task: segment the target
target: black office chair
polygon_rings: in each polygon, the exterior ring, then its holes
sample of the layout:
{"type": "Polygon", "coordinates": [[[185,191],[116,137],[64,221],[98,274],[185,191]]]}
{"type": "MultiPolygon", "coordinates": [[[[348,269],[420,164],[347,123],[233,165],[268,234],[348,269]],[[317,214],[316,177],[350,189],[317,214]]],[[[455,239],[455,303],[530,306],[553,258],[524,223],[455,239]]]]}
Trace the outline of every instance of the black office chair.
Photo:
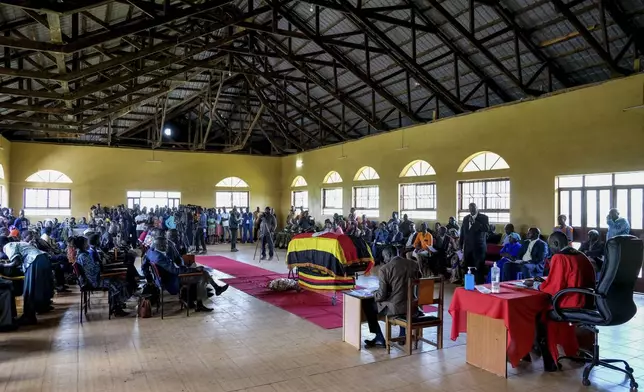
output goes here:
{"type": "Polygon", "coordinates": [[[623,235],[612,238],[606,243],[605,260],[601,271],[599,280],[594,290],[585,288],[568,288],[560,291],[553,297],[553,304],[554,310],[549,313],[549,317],[557,321],[570,322],[594,333],[593,352],[581,351],[586,355],[579,357],[559,357],[557,363],[563,359],[568,359],[588,364],[583,372],[582,384],[586,386],[590,385],[589,375],[594,366],[602,366],[625,373],[630,379],[631,391],[637,391],[638,385],[633,376],[633,370],[626,361],[617,359],[599,359],[598,331],[597,326],[615,326],[623,324],[632,319],[638,310],[633,300],[634,287],[639,273],[642,267],[644,247],[642,240],[630,235],[623,235]],[[567,293],[581,293],[594,300],[594,305],[586,309],[566,309],[560,307],[560,301],[567,293]],[[617,367],[612,363],[622,363],[626,365],[624,369],[617,367]]]}

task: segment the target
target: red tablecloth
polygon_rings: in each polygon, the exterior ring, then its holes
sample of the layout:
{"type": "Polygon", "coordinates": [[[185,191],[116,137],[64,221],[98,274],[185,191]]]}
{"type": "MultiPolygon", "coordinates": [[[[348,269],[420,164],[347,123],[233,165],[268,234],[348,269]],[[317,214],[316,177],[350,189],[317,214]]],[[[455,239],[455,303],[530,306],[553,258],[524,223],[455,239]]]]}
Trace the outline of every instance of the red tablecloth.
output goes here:
{"type": "Polygon", "coordinates": [[[453,319],[451,334],[451,339],[456,340],[461,332],[467,332],[467,311],[497,319],[502,319],[508,331],[507,354],[511,364],[514,368],[523,357],[531,351],[535,335],[537,315],[548,308],[550,304],[549,295],[535,290],[510,288],[502,284],[500,294],[483,294],[477,291],[468,291],[461,288],[456,289],[450,306],[449,312],[453,319]]]}

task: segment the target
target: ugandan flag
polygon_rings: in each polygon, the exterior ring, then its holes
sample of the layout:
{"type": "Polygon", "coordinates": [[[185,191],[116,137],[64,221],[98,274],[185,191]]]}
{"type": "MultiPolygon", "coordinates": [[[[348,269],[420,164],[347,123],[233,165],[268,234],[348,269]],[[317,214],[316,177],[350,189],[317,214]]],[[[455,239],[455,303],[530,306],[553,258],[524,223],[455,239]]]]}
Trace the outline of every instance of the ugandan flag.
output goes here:
{"type": "Polygon", "coordinates": [[[298,269],[298,282],[300,286],[310,289],[319,290],[349,290],[354,289],[356,285],[355,278],[353,275],[349,276],[331,276],[322,271],[317,270],[313,268],[303,267],[298,269]]]}
{"type": "Polygon", "coordinates": [[[369,247],[363,239],[344,235],[339,235],[332,233],[327,233],[314,237],[312,233],[305,233],[294,236],[289,243],[287,257],[287,263],[290,270],[297,266],[300,279],[308,277],[312,281],[329,281],[333,278],[340,283],[345,283],[341,281],[350,275],[353,280],[353,275],[358,272],[368,273],[375,263],[369,247]],[[302,275],[303,271],[306,276],[302,275]]]}

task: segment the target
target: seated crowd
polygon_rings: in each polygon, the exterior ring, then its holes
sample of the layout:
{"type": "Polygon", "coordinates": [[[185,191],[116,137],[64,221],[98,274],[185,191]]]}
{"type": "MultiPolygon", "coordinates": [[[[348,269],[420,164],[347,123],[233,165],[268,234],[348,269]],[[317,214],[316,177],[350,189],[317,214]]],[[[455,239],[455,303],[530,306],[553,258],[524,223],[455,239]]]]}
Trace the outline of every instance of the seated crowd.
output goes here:
{"type": "MultiPolygon", "coordinates": [[[[381,222],[373,246],[378,246],[377,239],[384,241],[401,231],[410,229],[403,249],[392,246],[383,247],[381,254],[383,265],[379,272],[379,286],[372,299],[363,301],[363,307],[373,338],[364,341],[366,347],[386,347],[386,342],[378,321],[379,316],[399,316],[406,313],[407,299],[407,281],[426,275],[437,275],[445,272],[447,264],[440,265],[440,249],[455,249],[453,274],[463,273],[464,267],[476,267],[484,272],[476,274],[477,284],[482,284],[487,267],[485,261],[488,244],[501,246],[499,263],[502,267],[502,280],[513,280],[523,277],[525,285],[553,296],[566,288],[595,288],[596,276],[601,273],[604,247],[598,231],[591,230],[577,251],[573,245],[573,229],[566,224],[566,217],[561,215],[547,242],[542,240],[539,228],[530,228],[524,241],[511,224],[506,225],[503,235],[496,234],[494,226],[489,224],[487,216],[479,212],[475,204],[470,204],[470,215],[465,217],[459,233],[457,227],[446,228],[436,224],[434,232],[438,237],[433,237],[426,224],[421,222],[421,232],[415,232],[415,225],[404,216],[402,222],[398,222],[396,212],[388,223],[381,222]],[[423,266],[425,257],[429,257],[429,271],[425,271],[423,266]],[[391,226],[392,222],[398,224],[398,230],[391,226]],[[450,245],[443,248],[446,238],[450,245]],[[411,261],[415,257],[417,262],[411,261]]],[[[558,367],[548,341],[550,324],[559,320],[548,318],[547,311],[536,318],[535,352],[542,356],[545,371],[556,371],[558,367]]],[[[608,238],[631,233],[629,225],[616,209],[611,209],[607,218],[608,238]]],[[[566,296],[560,303],[561,308],[581,309],[587,305],[585,294],[574,293],[566,296]]],[[[575,345],[565,339],[561,343],[567,355],[575,345]]],[[[405,336],[406,330],[400,327],[399,338],[405,336]]],[[[418,309],[415,317],[419,318],[423,316],[422,310],[418,309]]],[[[567,325],[568,331],[574,334],[574,328],[567,325]]],[[[457,225],[452,217],[449,225],[457,225]]],[[[531,361],[529,353],[523,360],[531,361]]]]}
{"type": "MultiPolygon", "coordinates": [[[[470,207],[470,214],[466,216],[462,226],[452,216],[446,225],[436,222],[432,228],[424,221],[418,225],[405,214],[400,220],[395,210],[388,221],[377,222],[368,219],[365,215],[357,217],[353,207],[346,218],[336,213],[332,219],[326,219],[323,227],[316,227],[306,210],[297,216],[293,207],[287,219],[287,227],[290,233],[315,232],[315,236],[326,233],[345,234],[363,238],[369,245],[377,265],[383,261],[382,251],[389,249],[396,255],[417,261],[422,276],[432,276],[443,275],[453,283],[461,283],[468,267],[475,267],[477,284],[482,284],[493,261],[486,262],[486,257],[491,257],[502,271],[501,276],[502,281],[540,277],[547,273],[547,261],[552,255],[546,240],[542,236],[539,228],[530,227],[523,239],[512,224],[505,225],[503,233],[497,233],[495,224],[489,224],[486,216],[480,213],[474,203],[470,207]],[[498,245],[496,254],[488,254],[489,245],[498,245]]],[[[587,256],[598,271],[602,267],[604,243],[597,229],[587,232],[587,240],[580,244],[579,251],[587,256]]],[[[607,238],[631,232],[628,220],[620,217],[617,209],[611,209],[607,219],[608,232],[607,238]]],[[[552,231],[564,234],[572,247],[573,243],[573,228],[566,224],[567,216],[559,215],[558,224],[552,231]]]]}
{"type": "MultiPolygon", "coordinates": [[[[499,248],[495,259],[503,280],[526,279],[526,284],[551,294],[567,287],[594,287],[596,271],[601,271],[604,247],[599,231],[591,230],[577,251],[572,245],[573,229],[566,224],[566,216],[561,215],[549,238],[545,242],[538,227],[529,228],[524,240],[511,223],[505,225],[503,233],[498,233],[487,217],[471,203],[470,211],[461,224],[452,216],[445,226],[436,222],[431,229],[426,222],[415,223],[405,214],[400,220],[396,211],[387,222],[370,221],[366,216],[358,217],[354,208],[346,218],[337,214],[319,227],[305,210],[298,215],[292,207],[283,231],[276,232],[276,218],[272,209],[240,213],[234,208],[229,212],[192,206],[175,208],[131,209],[121,206],[113,208],[92,207],[88,218],[43,221],[32,225],[22,211],[16,218],[8,208],[1,211],[0,226],[0,301],[6,291],[24,295],[23,315],[17,321],[15,307],[1,306],[0,328],[36,323],[36,315],[51,311],[54,291],[68,292],[67,284],[75,278],[83,286],[107,291],[110,299],[110,314],[125,316],[126,301],[154,284],[174,295],[181,294],[196,299],[187,305],[198,311],[212,311],[204,303],[209,297],[222,294],[229,285],[219,285],[203,267],[195,267],[190,258],[184,258],[190,251],[205,252],[206,240],[211,243],[230,241],[232,251],[236,251],[237,231],[243,229],[242,242],[261,241],[262,259],[266,258],[266,245],[272,259],[275,245],[286,247],[294,233],[311,232],[316,236],[330,233],[361,237],[370,246],[377,263],[383,264],[379,271],[380,287],[365,311],[374,339],[364,341],[368,347],[384,347],[384,338],[377,321],[379,315],[399,315],[406,307],[406,285],[400,283],[416,277],[441,275],[455,283],[461,283],[468,267],[475,267],[476,284],[484,283],[491,263],[487,263],[489,244],[499,248]],[[198,277],[197,282],[189,285],[187,294],[179,291],[180,275],[187,273],[198,277]],[[134,263],[140,249],[142,275],[134,263]]],[[[629,223],[613,208],[607,218],[608,238],[630,232],[629,223]]],[[[538,342],[543,354],[545,370],[557,369],[548,352],[542,325],[538,330],[538,342]]],[[[570,296],[569,306],[584,306],[584,296],[570,296]]]]}
{"type": "Polygon", "coordinates": [[[178,292],[178,274],[188,272],[204,273],[202,282],[189,287],[197,300],[187,304],[199,311],[212,311],[202,303],[206,298],[223,293],[229,287],[216,284],[208,272],[185,263],[182,257],[192,250],[206,252],[205,238],[213,236],[212,242],[223,241],[226,234],[231,243],[231,251],[235,249],[238,228],[244,229],[243,240],[253,242],[252,222],[259,221],[249,211],[239,214],[235,208],[229,213],[207,210],[194,206],[182,206],[174,208],[129,209],[122,205],[112,208],[104,208],[99,205],[91,207],[89,218],[68,218],[61,222],[55,218],[31,224],[22,210],[16,218],[11,209],[3,208],[0,214],[0,302],[0,331],[37,323],[36,316],[53,310],[53,294],[70,292],[68,285],[76,282],[89,289],[107,291],[110,299],[110,313],[116,316],[126,316],[126,301],[144,289],[146,280],[151,284],[150,263],[156,264],[161,275],[161,287],[174,295],[178,292]],[[23,294],[23,315],[17,320],[14,297],[23,294]],[[143,276],[134,264],[140,250],[142,258],[143,276]],[[209,223],[214,218],[214,230],[210,230],[209,223]]]}

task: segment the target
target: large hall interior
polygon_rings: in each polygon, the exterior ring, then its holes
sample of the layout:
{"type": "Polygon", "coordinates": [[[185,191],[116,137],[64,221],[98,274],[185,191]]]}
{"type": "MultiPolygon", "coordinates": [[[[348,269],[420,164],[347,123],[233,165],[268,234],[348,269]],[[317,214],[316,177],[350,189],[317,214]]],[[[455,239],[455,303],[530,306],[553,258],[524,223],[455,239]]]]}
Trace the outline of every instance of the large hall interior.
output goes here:
{"type": "Polygon", "coordinates": [[[636,391],[644,382],[644,275],[644,2],[631,0],[6,0],[0,4],[0,392],[178,391],[195,392],[636,391]]]}

